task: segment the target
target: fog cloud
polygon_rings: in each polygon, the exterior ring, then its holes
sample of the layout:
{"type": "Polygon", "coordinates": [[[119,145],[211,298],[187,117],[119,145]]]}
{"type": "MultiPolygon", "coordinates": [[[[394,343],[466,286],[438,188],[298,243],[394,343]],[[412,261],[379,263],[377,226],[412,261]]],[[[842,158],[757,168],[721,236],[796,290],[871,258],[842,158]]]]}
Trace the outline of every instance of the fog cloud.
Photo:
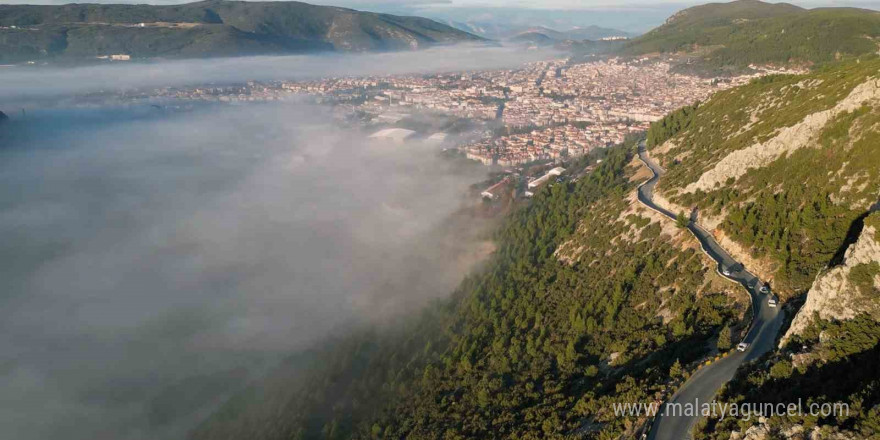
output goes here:
{"type": "Polygon", "coordinates": [[[436,234],[461,203],[466,187],[484,175],[480,168],[463,168],[438,156],[436,148],[418,141],[401,145],[367,140],[364,133],[334,125],[327,109],[295,103],[203,107],[187,113],[169,113],[148,107],[36,111],[5,126],[5,145],[0,151],[0,273],[6,286],[0,294],[0,437],[22,439],[175,439],[204,409],[280,356],[319,340],[332,330],[367,321],[385,321],[415,309],[431,298],[447,295],[461,277],[479,243],[445,243],[436,234]]]}
{"type": "Polygon", "coordinates": [[[281,357],[322,340],[329,333],[367,323],[389,323],[448,293],[485,250],[479,223],[450,223],[468,186],[485,176],[479,167],[464,167],[438,156],[437,147],[418,140],[399,145],[367,140],[367,132],[334,123],[328,108],[298,102],[184,106],[191,111],[173,111],[137,104],[81,109],[73,95],[129,89],[350,75],[430,72],[513,67],[548,54],[487,47],[450,47],[405,53],[268,57],[120,64],[74,68],[16,67],[0,69],[0,108],[13,118],[0,127],[0,264],[4,287],[0,292],[0,439],[175,439],[227,395],[274,364],[281,357]]]}
{"type": "Polygon", "coordinates": [[[132,88],[178,86],[197,84],[238,82],[248,80],[277,80],[302,79],[330,76],[399,74],[408,73],[429,73],[514,67],[526,62],[547,59],[549,51],[527,51],[520,47],[490,47],[482,45],[438,46],[421,51],[359,54],[339,54],[272,56],[150,62],[120,62],[109,65],[97,65],[63,69],[40,66],[20,66],[0,69],[0,101],[33,97],[41,97],[132,88]]]}

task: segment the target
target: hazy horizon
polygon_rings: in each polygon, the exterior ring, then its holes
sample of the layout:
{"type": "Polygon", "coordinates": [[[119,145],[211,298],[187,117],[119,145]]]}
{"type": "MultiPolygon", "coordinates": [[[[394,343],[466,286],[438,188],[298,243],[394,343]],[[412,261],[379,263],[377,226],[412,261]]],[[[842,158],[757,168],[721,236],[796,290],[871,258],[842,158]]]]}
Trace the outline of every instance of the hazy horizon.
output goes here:
{"type": "Polygon", "coordinates": [[[280,80],[304,80],[322,77],[409,74],[420,74],[513,67],[527,62],[544,59],[557,53],[551,50],[523,51],[516,47],[494,47],[461,44],[456,46],[440,46],[418,51],[373,53],[329,53],[314,55],[291,55],[171,60],[135,63],[89,65],[77,67],[49,67],[0,69],[0,99],[7,101],[6,107],[16,111],[18,106],[31,104],[44,105],[43,99],[58,98],[80,93],[160,87],[206,85],[214,83],[242,83],[249,80],[267,81],[280,80]]]}

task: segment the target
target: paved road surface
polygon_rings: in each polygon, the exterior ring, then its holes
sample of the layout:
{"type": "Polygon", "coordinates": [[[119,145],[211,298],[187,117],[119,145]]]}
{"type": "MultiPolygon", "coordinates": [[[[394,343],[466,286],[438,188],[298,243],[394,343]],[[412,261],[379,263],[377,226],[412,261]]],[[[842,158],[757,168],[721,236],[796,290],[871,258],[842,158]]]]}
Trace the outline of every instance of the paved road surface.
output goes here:
{"type": "MultiPolygon", "coordinates": [[[[737,352],[697,371],[678,391],[667,403],[678,403],[682,404],[711,402],[717,391],[726,382],[732,378],[736,370],[744,361],[756,358],[773,348],[776,336],[782,324],[784,314],[777,308],[767,306],[768,296],[757,291],[761,280],[744,269],[732,273],[728,278],[741,284],[749,291],[753,308],[756,312],[753,324],[744,340],[751,345],[743,352],[737,352]]],[[[666,440],[683,440],[691,438],[691,430],[699,417],[687,417],[683,415],[668,415],[664,417],[662,408],[651,429],[647,439],[666,440]]],[[[725,268],[743,268],[714,239],[708,231],[691,222],[687,227],[697,238],[708,255],[719,264],[719,272],[725,268]]],[[[673,219],[677,216],[653,203],[653,191],[657,181],[665,172],[656,162],[647,155],[643,142],[639,147],[639,156],[653,172],[654,176],[639,188],[638,195],[639,201],[673,219]]]]}

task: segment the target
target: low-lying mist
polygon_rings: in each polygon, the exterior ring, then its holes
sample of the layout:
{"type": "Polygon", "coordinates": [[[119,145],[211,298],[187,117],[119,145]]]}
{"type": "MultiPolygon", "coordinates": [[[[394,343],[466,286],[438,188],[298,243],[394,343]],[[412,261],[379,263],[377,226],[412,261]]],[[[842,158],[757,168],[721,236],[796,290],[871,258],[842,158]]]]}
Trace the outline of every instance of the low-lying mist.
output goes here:
{"type": "Polygon", "coordinates": [[[71,68],[56,68],[43,66],[7,68],[0,70],[0,102],[26,99],[53,97],[76,93],[88,93],[130,88],[181,86],[210,83],[223,83],[248,80],[276,80],[305,79],[334,76],[422,73],[508,68],[515,67],[527,62],[545,59],[554,52],[546,50],[525,50],[521,47],[497,47],[464,44],[452,46],[440,46],[420,51],[352,54],[333,54],[247,57],[147,62],[121,62],[71,68]]]}
{"type": "Polygon", "coordinates": [[[293,102],[236,106],[207,106],[177,114],[149,107],[35,111],[6,125],[0,156],[0,273],[5,283],[0,295],[0,437],[20,439],[177,439],[223,397],[285,355],[314,343],[338,329],[402,318],[432,298],[448,295],[474,261],[482,244],[477,240],[448,241],[443,225],[462,204],[468,186],[482,178],[484,171],[439,157],[437,148],[419,141],[397,144],[367,140],[365,133],[335,125],[326,108],[293,102]],[[175,411],[162,410],[166,402],[175,402],[175,411]]]}

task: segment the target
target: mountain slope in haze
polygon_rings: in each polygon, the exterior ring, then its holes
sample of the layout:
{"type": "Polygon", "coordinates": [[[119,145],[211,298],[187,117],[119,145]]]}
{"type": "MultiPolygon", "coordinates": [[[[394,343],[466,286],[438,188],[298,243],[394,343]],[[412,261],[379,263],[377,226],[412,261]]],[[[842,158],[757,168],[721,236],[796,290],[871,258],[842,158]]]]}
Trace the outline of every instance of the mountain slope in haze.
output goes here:
{"type": "Polygon", "coordinates": [[[424,18],[371,13],[342,8],[312,5],[298,2],[254,2],[210,0],[201,2],[169,6],[72,4],[58,6],[28,5],[0,5],[0,63],[53,58],[78,58],[127,53],[133,57],[186,57],[244,55],[324,50],[353,51],[415,49],[434,44],[481,40],[476,36],[424,18]]]}
{"type": "Polygon", "coordinates": [[[509,7],[461,7],[442,9],[437,8],[415,9],[423,12],[416,14],[425,16],[488,39],[503,40],[524,32],[535,31],[545,33],[551,37],[561,39],[598,39],[608,36],[630,36],[638,35],[631,29],[640,29],[651,27],[642,19],[656,11],[661,18],[673,13],[675,9],[663,8],[659,11],[639,10],[640,17],[627,16],[623,21],[617,12],[590,10],[555,10],[509,7]]]}
{"type": "Polygon", "coordinates": [[[633,36],[633,34],[615,29],[607,28],[594,25],[572,29],[564,32],[567,38],[577,40],[598,40],[611,37],[619,37],[628,38],[633,36]]]}
{"type": "Polygon", "coordinates": [[[752,0],[740,0],[732,2],[701,5],[683,10],[669,18],[665,24],[629,42],[622,51],[627,54],[638,55],[654,53],[685,53],[690,55],[690,69],[713,74],[743,70],[750,65],[809,66],[875,52],[880,48],[880,12],[850,8],[821,8],[808,10],[784,3],[773,4],[752,0]]]}
{"type": "Polygon", "coordinates": [[[526,43],[541,46],[546,46],[555,44],[558,40],[554,39],[543,33],[539,32],[525,32],[516,35],[508,40],[515,43],[526,43]]]}
{"type": "Polygon", "coordinates": [[[569,51],[577,58],[585,55],[603,53],[611,53],[621,48],[629,35],[628,33],[612,29],[590,26],[583,28],[577,28],[567,31],[558,31],[542,26],[534,26],[506,38],[508,42],[538,46],[553,46],[561,50],[569,51]]]}
{"type": "MultiPolygon", "coordinates": [[[[353,336],[353,342],[323,347],[322,359],[309,378],[291,379],[291,368],[283,367],[270,379],[226,404],[193,434],[193,439],[380,438],[569,438],[573,434],[597,438],[637,438],[646,426],[646,418],[615,416],[612,402],[650,402],[660,398],[671,377],[678,381],[692,364],[715,350],[714,338],[731,327],[736,340],[747,305],[746,295],[735,286],[722,280],[691,235],[637,202],[635,188],[651,174],[633,157],[635,144],[631,141],[627,146],[611,148],[596,169],[576,182],[564,181],[539,190],[529,204],[514,212],[497,234],[498,250],[484,270],[467,277],[451,298],[432,307],[404,328],[377,337],[353,336]]],[[[595,161],[595,157],[569,168],[575,170],[595,161]]]]}
{"type": "Polygon", "coordinates": [[[541,26],[535,26],[522,30],[518,31],[513,35],[507,38],[514,39],[523,35],[539,34],[556,41],[575,40],[598,40],[611,37],[621,37],[625,38],[631,36],[628,33],[614,29],[606,28],[592,25],[585,27],[572,29],[565,31],[559,31],[549,28],[541,26]]]}
{"type": "Polygon", "coordinates": [[[570,50],[576,54],[604,52],[611,52],[621,48],[624,40],[629,37],[628,33],[612,29],[590,26],[583,28],[577,28],[567,31],[558,31],[542,26],[534,26],[506,38],[509,42],[518,43],[523,43],[536,46],[553,46],[565,50],[570,50]]]}

